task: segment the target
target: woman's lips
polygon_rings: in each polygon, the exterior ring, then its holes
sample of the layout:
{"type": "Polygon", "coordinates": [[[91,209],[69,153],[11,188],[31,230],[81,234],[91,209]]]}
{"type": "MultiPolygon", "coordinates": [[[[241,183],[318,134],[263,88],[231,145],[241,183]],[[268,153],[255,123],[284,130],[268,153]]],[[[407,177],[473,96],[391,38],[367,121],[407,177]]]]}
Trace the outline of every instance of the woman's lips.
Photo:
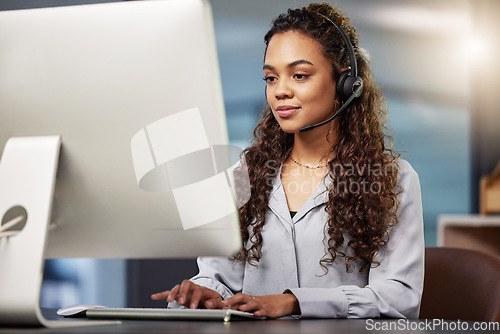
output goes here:
{"type": "Polygon", "coordinates": [[[278,116],[282,118],[286,118],[289,117],[295,113],[300,109],[300,107],[290,106],[278,106],[276,109],[278,116]]]}

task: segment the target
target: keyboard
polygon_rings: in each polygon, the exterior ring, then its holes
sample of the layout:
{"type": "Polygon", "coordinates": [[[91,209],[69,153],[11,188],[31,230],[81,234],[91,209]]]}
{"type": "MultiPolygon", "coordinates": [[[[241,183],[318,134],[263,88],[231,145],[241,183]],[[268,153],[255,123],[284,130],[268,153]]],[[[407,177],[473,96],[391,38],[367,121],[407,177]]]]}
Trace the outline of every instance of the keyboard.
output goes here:
{"type": "Polygon", "coordinates": [[[134,320],[212,320],[225,321],[225,322],[236,319],[265,319],[265,317],[258,317],[253,315],[253,313],[234,310],[229,309],[225,310],[217,309],[195,309],[181,308],[177,309],[157,308],[106,308],[100,307],[86,310],[86,317],[94,319],[111,319],[134,320]]]}

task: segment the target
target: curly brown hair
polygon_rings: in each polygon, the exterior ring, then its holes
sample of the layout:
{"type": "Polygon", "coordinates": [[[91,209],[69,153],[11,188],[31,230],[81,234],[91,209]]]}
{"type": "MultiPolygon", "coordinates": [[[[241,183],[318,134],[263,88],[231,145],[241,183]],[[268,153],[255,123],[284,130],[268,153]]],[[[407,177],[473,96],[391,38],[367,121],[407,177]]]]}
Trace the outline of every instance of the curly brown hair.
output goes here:
{"type": "MultiPolygon", "coordinates": [[[[271,30],[265,35],[266,48],[274,34],[292,31],[301,33],[318,42],[333,68],[332,79],[336,80],[341,70],[350,66],[349,56],[343,39],[335,27],[318,13],[329,18],[345,31],[353,46],[358,66],[358,74],[364,81],[363,93],[331,124],[337,132],[338,140],[332,144],[331,151],[333,158],[328,162],[329,174],[333,181],[328,190],[329,199],[325,207],[329,217],[326,223],[324,240],[327,250],[319,263],[328,273],[328,267],[339,257],[344,259],[348,272],[355,262],[360,264],[360,271],[379,264],[373,257],[388,243],[388,230],[399,222],[396,213],[398,206],[397,195],[398,155],[392,148],[392,138],[384,133],[386,118],[386,108],[381,91],[373,81],[368,61],[358,46],[358,37],[348,18],[342,15],[339,10],[325,3],[292,10],[273,19],[271,30]],[[367,185],[371,191],[359,191],[360,184],[367,185]],[[353,183],[358,185],[357,191],[353,191],[353,183]],[[346,252],[345,243],[351,250],[346,252]]],[[[270,108],[266,106],[261,119],[254,131],[254,142],[244,152],[250,178],[251,198],[240,210],[241,229],[244,248],[234,259],[256,265],[262,255],[262,234],[269,198],[276,172],[288,157],[294,143],[293,134],[286,133],[281,129],[270,108]]],[[[334,106],[339,107],[342,103],[337,95],[334,106]]]]}

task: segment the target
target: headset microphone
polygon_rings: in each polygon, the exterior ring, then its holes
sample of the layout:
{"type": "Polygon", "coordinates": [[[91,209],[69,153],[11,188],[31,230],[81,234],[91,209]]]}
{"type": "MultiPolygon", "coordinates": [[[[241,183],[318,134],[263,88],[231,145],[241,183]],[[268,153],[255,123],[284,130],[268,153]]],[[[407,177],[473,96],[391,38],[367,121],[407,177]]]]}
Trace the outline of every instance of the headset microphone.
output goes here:
{"type": "MultiPolygon", "coordinates": [[[[322,122],[312,125],[308,125],[300,128],[299,131],[301,132],[305,132],[328,123],[334,120],[341,112],[345,110],[350,103],[354,100],[354,98],[358,97],[360,95],[356,95],[355,91],[348,99],[335,114],[328,119],[322,122]]],[[[361,85],[357,90],[361,91],[362,89],[362,83],[361,81],[361,85]]]]}
{"type": "Polygon", "coordinates": [[[342,37],[346,45],[349,55],[351,66],[348,70],[341,72],[337,81],[336,88],[336,93],[344,103],[334,115],[322,122],[316,124],[304,126],[299,129],[300,132],[305,132],[330,122],[336,118],[340,113],[346,109],[353,100],[361,95],[363,88],[363,80],[357,74],[357,64],[353,46],[345,32],[336,24],[330,19],[323,14],[317,13],[331,23],[338,31],[342,37]]]}

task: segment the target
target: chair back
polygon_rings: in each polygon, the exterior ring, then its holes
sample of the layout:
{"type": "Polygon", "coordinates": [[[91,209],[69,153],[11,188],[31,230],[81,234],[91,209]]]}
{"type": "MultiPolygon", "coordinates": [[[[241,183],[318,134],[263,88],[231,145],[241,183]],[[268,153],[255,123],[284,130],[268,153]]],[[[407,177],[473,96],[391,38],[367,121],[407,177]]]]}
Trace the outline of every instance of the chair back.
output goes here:
{"type": "Polygon", "coordinates": [[[478,321],[500,321],[500,259],[489,254],[473,250],[447,247],[430,247],[425,249],[425,273],[423,293],[419,319],[436,319],[478,321]]]}

